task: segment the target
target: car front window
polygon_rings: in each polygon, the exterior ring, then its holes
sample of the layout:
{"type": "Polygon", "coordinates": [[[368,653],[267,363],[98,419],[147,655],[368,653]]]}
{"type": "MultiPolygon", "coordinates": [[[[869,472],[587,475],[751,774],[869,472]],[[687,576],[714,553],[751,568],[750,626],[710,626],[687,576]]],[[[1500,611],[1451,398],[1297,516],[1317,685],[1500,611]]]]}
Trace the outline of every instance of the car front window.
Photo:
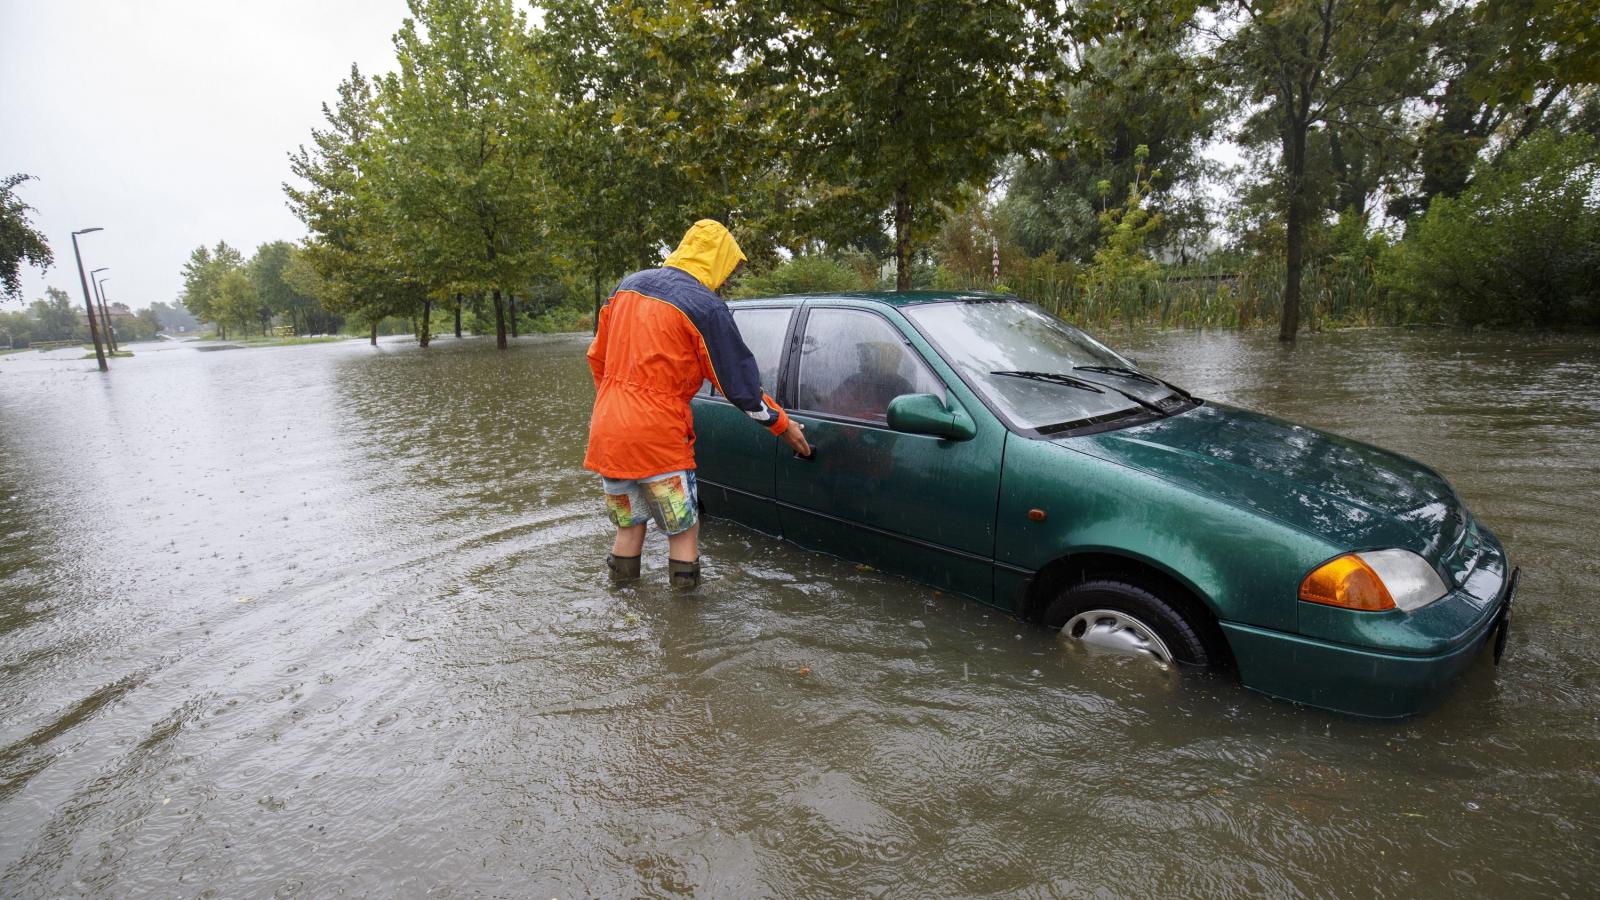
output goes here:
{"type": "Polygon", "coordinates": [[[797,409],[882,424],[887,422],[887,408],[893,399],[906,394],[929,393],[944,397],[944,386],[905,344],[901,335],[886,321],[873,313],[843,308],[814,308],[809,315],[800,356],[797,409]]]}
{"type": "MultiPolygon", "coordinates": [[[[1066,376],[1103,385],[1111,384],[1104,374],[1081,371],[1084,366],[1134,369],[1133,364],[1081,331],[1066,324],[1033,305],[1015,301],[962,301],[909,306],[903,311],[941,350],[946,359],[1017,427],[1038,428],[1137,411],[1141,405],[1116,389],[1104,389],[1099,393],[1068,383],[1028,375],[1066,376]]],[[[1127,383],[1116,386],[1127,391],[1127,383]]]]}

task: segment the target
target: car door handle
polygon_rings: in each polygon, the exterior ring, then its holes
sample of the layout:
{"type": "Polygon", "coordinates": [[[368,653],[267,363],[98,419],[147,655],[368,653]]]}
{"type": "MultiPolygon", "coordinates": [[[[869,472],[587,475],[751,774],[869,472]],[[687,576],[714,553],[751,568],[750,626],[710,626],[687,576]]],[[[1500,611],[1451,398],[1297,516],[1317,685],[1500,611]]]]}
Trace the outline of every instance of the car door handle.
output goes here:
{"type": "Polygon", "coordinates": [[[810,454],[803,455],[797,452],[793,454],[793,458],[798,461],[810,462],[815,461],[817,449],[813,446],[810,449],[810,454]]]}

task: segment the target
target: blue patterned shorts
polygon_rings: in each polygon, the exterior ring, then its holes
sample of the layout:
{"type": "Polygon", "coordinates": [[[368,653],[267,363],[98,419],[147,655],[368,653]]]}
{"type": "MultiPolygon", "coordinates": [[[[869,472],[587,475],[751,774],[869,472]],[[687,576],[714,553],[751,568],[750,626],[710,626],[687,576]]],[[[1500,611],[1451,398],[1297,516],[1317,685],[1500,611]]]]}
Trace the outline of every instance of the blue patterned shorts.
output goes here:
{"type": "Polygon", "coordinates": [[[630,528],[652,519],[665,534],[674,535],[687,531],[697,523],[698,497],[695,470],[680,470],[640,479],[618,479],[602,478],[609,520],[618,528],[630,528]]]}

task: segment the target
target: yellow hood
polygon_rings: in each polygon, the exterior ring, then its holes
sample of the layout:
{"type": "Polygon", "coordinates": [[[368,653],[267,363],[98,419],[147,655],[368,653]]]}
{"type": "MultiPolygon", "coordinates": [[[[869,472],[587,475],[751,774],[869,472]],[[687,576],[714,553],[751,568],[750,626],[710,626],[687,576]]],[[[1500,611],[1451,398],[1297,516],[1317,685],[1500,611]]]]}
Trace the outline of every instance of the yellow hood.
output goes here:
{"type": "Polygon", "coordinates": [[[676,250],[666,259],[664,265],[678,268],[691,274],[711,291],[718,290],[737,266],[747,259],[729,232],[719,221],[703,219],[694,223],[686,233],[676,250]]]}

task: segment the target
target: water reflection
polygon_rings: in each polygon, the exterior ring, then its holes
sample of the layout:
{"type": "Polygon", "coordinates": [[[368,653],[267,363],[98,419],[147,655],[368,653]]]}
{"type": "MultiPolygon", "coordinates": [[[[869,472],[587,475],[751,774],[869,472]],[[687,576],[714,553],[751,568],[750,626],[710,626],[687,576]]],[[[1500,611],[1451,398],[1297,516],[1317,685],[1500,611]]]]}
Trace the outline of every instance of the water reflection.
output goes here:
{"type": "Polygon", "coordinates": [[[1457,882],[1483,893],[1586,894],[1598,873],[1590,837],[1600,825],[1595,607],[1583,601],[1598,572],[1586,516],[1600,496],[1590,443],[1600,421],[1600,350],[1593,341],[1382,332],[1312,336],[1290,353],[1264,335],[1143,334],[1111,344],[1196,393],[1380,444],[1436,466],[1525,567],[1521,606],[1507,666],[1478,666],[1440,712],[1399,726],[1356,723],[1252,696],[1222,677],[1174,682],[1121,659],[1064,653],[1051,636],[979,607],[716,522],[706,532],[707,584],[693,600],[668,592],[658,545],[638,588],[608,589],[599,562],[609,537],[580,458],[591,392],[580,338],[526,338],[501,355],[487,342],[318,346],[205,354],[179,347],[140,351],[107,379],[51,360],[0,358],[0,878],[13,895],[528,893],[566,895],[1429,894],[1457,882]]]}

